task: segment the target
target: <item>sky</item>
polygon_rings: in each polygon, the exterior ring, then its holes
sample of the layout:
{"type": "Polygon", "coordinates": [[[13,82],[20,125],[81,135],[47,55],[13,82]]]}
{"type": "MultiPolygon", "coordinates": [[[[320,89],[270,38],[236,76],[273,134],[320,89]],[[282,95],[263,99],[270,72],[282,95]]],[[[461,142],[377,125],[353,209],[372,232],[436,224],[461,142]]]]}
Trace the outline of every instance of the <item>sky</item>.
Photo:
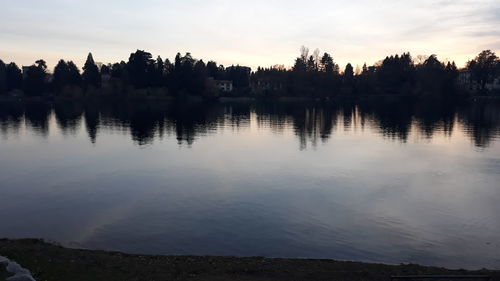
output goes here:
{"type": "Polygon", "coordinates": [[[181,0],[175,1],[163,0],[0,0],[0,58],[5,62],[13,61],[20,65],[30,65],[40,58],[46,59],[50,68],[54,66],[59,59],[74,60],[81,68],[89,51],[97,62],[109,63],[128,59],[130,53],[138,49],[149,51],[155,56],[172,59],[177,52],[191,52],[196,59],[213,60],[225,65],[268,66],[278,64],[292,66],[302,44],[312,51],[317,48],[322,52],[329,52],[341,67],[349,62],[356,66],[365,63],[371,65],[391,54],[410,52],[412,56],[436,54],[440,60],[454,60],[460,68],[482,50],[490,49],[500,54],[500,0],[302,0],[181,0]]]}

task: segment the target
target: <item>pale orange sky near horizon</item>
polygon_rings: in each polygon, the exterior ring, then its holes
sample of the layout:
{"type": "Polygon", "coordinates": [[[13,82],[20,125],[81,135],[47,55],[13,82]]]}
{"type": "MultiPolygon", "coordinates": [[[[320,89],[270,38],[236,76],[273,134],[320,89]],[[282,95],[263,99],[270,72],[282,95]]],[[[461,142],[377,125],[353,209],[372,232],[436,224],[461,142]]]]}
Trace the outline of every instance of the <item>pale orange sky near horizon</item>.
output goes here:
{"type": "Polygon", "coordinates": [[[339,0],[333,1],[315,0],[307,1],[284,0],[266,1],[262,0],[248,1],[226,0],[204,1],[199,0],[175,1],[145,0],[141,2],[128,0],[120,1],[74,0],[22,1],[0,0],[4,14],[0,19],[0,58],[5,62],[13,61],[20,65],[29,65],[39,58],[45,59],[51,69],[59,59],[72,60],[81,67],[88,52],[92,52],[97,62],[110,63],[128,59],[130,53],[138,49],[143,49],[152,53],[154,57],[159,56],[172,60],[177,52],[191,52],[194,57],[205,61],[212,60],[225,65],[237,64],[250,66],[254,69],[258,66],[266,67],[277,64],[292,66],[301,46],[306,45],[312,52],[316,47],[322,52],[329,52],[342,69],[349,61],[353,66],[365,64],[371,65],[388,55],[409,52],[414,56],[436,54],[440,60],[454,60],[460,68],[483,49],[500,50],[500,1],[490,0],[442,0],[438,1],[424,0],[395,1],[391,0],[339,0]]]}

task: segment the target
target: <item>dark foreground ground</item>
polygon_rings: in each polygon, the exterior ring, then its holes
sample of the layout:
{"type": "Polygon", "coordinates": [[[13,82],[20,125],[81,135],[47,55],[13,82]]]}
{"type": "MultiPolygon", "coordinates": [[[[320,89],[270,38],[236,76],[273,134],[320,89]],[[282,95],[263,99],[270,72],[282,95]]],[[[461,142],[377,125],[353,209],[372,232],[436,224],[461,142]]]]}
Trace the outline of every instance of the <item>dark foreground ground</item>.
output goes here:
{"type": "MultiPolygon", "coordinates": [[[[263,280],[381,280],[389,281],[391,275],[436,274],[482,274],[491,275],[493,280],[500,280],[500,271],[481,270],[477,271],[455,270],[414,265],[394,265],[372,264],[356,262],[345,262],[329,260],[295,259],[274,259],[258,257],[245,258],[225,257],[132,255],[114,252],[72,249],[65,248],[38,240],[14,240],[0,239],[0,254],[9,258],[30,270],[37,281],[60,281],[137,280],[263,280]]],[[[0,269],[0,280],[4,280],[6,276],[4,269],[0,269]]]]}

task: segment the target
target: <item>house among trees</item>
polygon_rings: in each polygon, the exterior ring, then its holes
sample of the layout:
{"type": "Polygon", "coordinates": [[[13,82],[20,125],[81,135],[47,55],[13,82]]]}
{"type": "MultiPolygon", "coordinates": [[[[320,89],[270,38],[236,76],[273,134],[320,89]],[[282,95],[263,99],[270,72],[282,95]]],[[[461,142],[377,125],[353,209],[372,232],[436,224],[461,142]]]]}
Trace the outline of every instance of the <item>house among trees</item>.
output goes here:
{"type": "Polygon", "coordinates": [[[229,80],[214,80],[216,87],[223,92],[232,92],[233,90],[233,81],[229,80]]]}
{"type": "MultiPolygon", "coordinates": [[[[459,71],[457,82],[459,86],[467,90],[474,91],[482,90],[482,86],[479,79],[476,79],[474,74],[472,70],[467,69],[463,69],[459,71]]],[[[484,89],[489,91],[496,90],[500,90],[500,73],[490,79],[486,80],[484,84],[484,89]]]]}
{"type": "Polygon", "coordinates": [[[471,91],[496,91],[500,90],[500,60],[492,50],[486,50],[475,56],[477,57],[467,63],[467,68],[460,71],[457,80],[459,86],[471,91]]]}
{"type": "Polygon", "coordinates": [[[279,81],[274,80],[270,79],[258,79],[255,86],[258,90],[271,91],[281,91],[283,88],[283,84],[279,81]]]}
{"type": "Polygon", "coordinates": [[[465,89],[470,90],[475,90],[479,89],[479,84],[473,79],[472,78],[472,74],[471,70],[467,69],[463,69],[459,71],[459,74],[457,80],[458,85],[465,89]]]}
{"type": "Polygon", "coordinates": [[[124,96],[149,94],[151,89],[157,90],[158,96],[173,96],[200,95],[208,99],[217,98],[220,93],[229,93],[233,95],[280,96],[295,96],[328,99],[335,96],[358,95],[412,95],[422,97],[433,97],[452,98],[464,94],[500,94],[500,60],[492,50],[484,50],[468,63],[464,70],[459,71],[453,61],[445,63],[438,60],[435,54],[417,62],[407,53],[388,56],[374,66],[363,65],[362,70],[355,72],[351,64],[347,64],[343,73],[328,52],[321,56],[317,49],[310,56],[307,47],[303,47],[292,68],[276,65],[269,68],[259,68],[253,73],[250,67],[234,65],[227,68],[212,61],[205,62],[193,58],[189,52],[184,55],[177,53],[174,63],[160,57],[155,60],[150,53],[141,50],[131,53],[128,60],[106,65],[96,63],[89,52],[82,72],[74,62],[59,60],[52,73],[48,71],[46,62],[40,59],[30,66],[19,67],[13,62],[7,64],[0,60],[0,95],[10,95],[15,92],[27,96],[59,96],[64,97],[100,95],[124,96]],[[135,93],[134,89],[149,90],[135,93]],[[466,91],[457,92],[459,87],[466,91]]]}

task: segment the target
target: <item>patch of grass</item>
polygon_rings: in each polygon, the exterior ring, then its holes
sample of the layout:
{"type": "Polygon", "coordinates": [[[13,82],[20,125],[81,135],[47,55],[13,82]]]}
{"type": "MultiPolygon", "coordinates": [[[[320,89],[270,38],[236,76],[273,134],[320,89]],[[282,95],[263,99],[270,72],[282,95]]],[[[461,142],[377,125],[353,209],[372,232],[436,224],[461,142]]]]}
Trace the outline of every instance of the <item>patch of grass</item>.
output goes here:
{"type": "Polygon", "coordinates": [[[500,272],[485,270],[471,271],[419,266],[420,265],[391,265],[336,261],[331,260],[297,259],[274,259],[259,257],[240,258],[232,257],[135,255],[113,252],[64,248],[60,246],[33,239],[14,240],[0,239],[0,254],[12,259],[31,271],[36,280],[57,281],[97,281],[104,280],[108,281],[163,280],[254,280],[258,281],[283,280],[349,280],[353,281],[380,280],[387,281],[391,275],[430,274],[484,274],[493,276],[493,280],[500,280],[500,272]]]}

